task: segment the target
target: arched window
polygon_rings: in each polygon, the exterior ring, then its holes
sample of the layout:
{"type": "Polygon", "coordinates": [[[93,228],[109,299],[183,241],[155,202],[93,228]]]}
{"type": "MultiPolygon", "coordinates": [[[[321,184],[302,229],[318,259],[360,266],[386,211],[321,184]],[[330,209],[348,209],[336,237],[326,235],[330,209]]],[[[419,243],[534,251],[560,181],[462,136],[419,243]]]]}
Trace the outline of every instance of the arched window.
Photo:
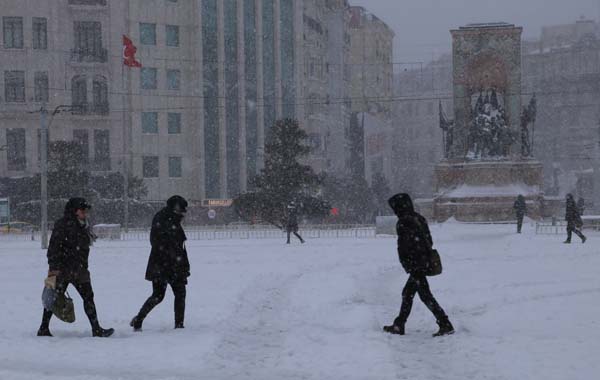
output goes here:
{"type": "Polygon", "coordinates": [[[107,81],[105,77],[101,76],[95,76],[93,83],[93,113],[98,114],[107,114],[109,110],[108,94],[108,90],[107,81]]]}
{"type": "Polygon", "coordinates": [[[73,111],[77,113],[87,113],[88,104],[87,101],[87,85],[85,76],[75,76],[72,80],[71,84],[72,96],[72,101],[73,111]]]}

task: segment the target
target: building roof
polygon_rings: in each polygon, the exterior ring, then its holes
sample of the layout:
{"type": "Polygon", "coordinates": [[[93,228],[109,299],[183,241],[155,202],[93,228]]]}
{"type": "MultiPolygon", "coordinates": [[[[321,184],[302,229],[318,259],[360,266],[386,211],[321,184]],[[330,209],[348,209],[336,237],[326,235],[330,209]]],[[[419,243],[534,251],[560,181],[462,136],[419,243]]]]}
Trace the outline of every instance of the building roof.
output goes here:
{"type": "Polygon", "coordinates": [[[490,22],[488,23],[471,23],[461,27],[459,29],[463,30],[468,29],[488,29],[509,28],[514,28],[515,26],[516,25],[504,22],[490,22]]]}

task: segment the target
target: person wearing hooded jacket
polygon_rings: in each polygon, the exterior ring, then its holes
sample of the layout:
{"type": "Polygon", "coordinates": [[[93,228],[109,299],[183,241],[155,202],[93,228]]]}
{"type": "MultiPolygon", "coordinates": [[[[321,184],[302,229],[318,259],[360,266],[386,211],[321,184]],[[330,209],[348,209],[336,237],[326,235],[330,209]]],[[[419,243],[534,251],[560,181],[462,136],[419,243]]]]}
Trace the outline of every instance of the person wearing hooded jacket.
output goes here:
{"type": "Polygon", "coordinates": [[[175,298],[174,309],[176,329],[184,328],[185,303],[187,279],[190,275],[190,265],[185,245],[187,239],[181,223],[187,211],[188,203],[183,197],[176,195],[167,200],[167,205],[154,216],[151,229],[150,240],[152,248],[148,262],[145,279],[152,282],[153,292],[143,305],[138,313],[132,320],[130,324],[136,331],[141,331],[143,321],[153,308],[163,301],[168,285],[172,288],[175,298]]]}
{"type": "MultiPolygon", "coordinates": [[[[88,266],[88,260],[91,246],[94,238],[87,221],[87,213],[91,207],[84,198],[70,198],[65,207],[64,216],[55,222],[52,232],[47,253],[49,269],[48,278],[55,278],[55,289],[61,293],[65,292],[69,284],[73,285],[84,301],[84,309],[92,328],[93,337],[109,337],[114,333],[114,329],[103,329],[98,321],[88,266]]],[[[53,311],[44,309],[42,323],[36,335],[41,336],[52,336],[49,329],[49,325],[53,311]]]]}
{"type": "Polygon", "coordinates": [[[418,294],[421,300],[434,315],[439,326],[439,330],[433,337],[454,334],[454,329],[445,312],[435,299],[430,290],[426,275],[429,265],[429,258],[433,243],[429,228],[426,219],[415,211],[410,196],[406,194],[398,194],[389,199],[388,203],[398,218],[396,229],[398,237],[397,244],[398,255],[402,266],[409,275],[408,279],[402,293],[402,303],[400,312],[392,325],[383,327],[385,332],[401,335],[405,335],[405,325],[411,311],[415,294],[418,294]]]}
{"type": "Polygon", "coordinates": [[[580,230],[583,225],[583,222],[580,214],[580,210],[576,203],[572,194],[567,194],[566,199],[566,209],[565,218],[567,222],[567,239],[564,243],[570,245],[573,231],[577,236],[579,236],[583,243],[585,243],[587,239],[580,230]]]}

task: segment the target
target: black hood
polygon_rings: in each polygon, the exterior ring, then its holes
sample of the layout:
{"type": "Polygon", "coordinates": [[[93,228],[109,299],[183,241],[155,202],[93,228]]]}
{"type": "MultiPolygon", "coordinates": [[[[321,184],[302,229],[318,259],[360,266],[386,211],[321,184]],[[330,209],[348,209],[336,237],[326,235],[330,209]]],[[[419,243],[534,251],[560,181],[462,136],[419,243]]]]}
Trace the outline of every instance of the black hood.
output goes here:
{"type": "Polygon", "coordinates": [[[405,193],[400,193],[402,194],[397,194],[390,198],[388,202],[390,206],[397,216],[415,213],[413,203],[409,195],[405,193]]]}
{"type": "Polygon", "coordinates": [[[80,209],[91,209],[91,205],[83,198],[80,197],[70,198],[69,200],[65,206],[65,208],[64,212],[65,216],[71,216],[75,215],[76,211],[80,209]]]}
{"type": "Polygon", "coordinates": [[[167,200],[167,208],[175,212],[183,213],[187,212],[188,202],[183,197],[178,195],[174,195],[167,200]]]}

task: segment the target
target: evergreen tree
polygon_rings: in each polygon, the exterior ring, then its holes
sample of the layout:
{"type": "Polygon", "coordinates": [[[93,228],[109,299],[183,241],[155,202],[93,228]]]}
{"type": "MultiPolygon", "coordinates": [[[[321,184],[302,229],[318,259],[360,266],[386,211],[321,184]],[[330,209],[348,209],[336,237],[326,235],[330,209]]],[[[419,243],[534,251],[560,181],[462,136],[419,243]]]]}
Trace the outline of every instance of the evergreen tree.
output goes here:
{"type": "Polygon", "coordinates": [[[278,225],[284,218],[285,209],[289,202],[294,201],[299,205],[300,213],[325,216],[329,209],[327,205],[321,203],[321,207],[313,207],[320,202],[313,197],[316,192],[321,181],[319,176],[314,172],[310,166],[303,164],[299,161],[310,153],[310,147],[306,145],[307,135],[305,131],[301,129],[297,121],[290,119],[277,120],[269,134],[265,147],[265,164],[261,172],[253,181],[255,192],[241,195],[235,199],[234,206],[239,215],[246,220],[253,220],[260,219],[278,225]]]}

